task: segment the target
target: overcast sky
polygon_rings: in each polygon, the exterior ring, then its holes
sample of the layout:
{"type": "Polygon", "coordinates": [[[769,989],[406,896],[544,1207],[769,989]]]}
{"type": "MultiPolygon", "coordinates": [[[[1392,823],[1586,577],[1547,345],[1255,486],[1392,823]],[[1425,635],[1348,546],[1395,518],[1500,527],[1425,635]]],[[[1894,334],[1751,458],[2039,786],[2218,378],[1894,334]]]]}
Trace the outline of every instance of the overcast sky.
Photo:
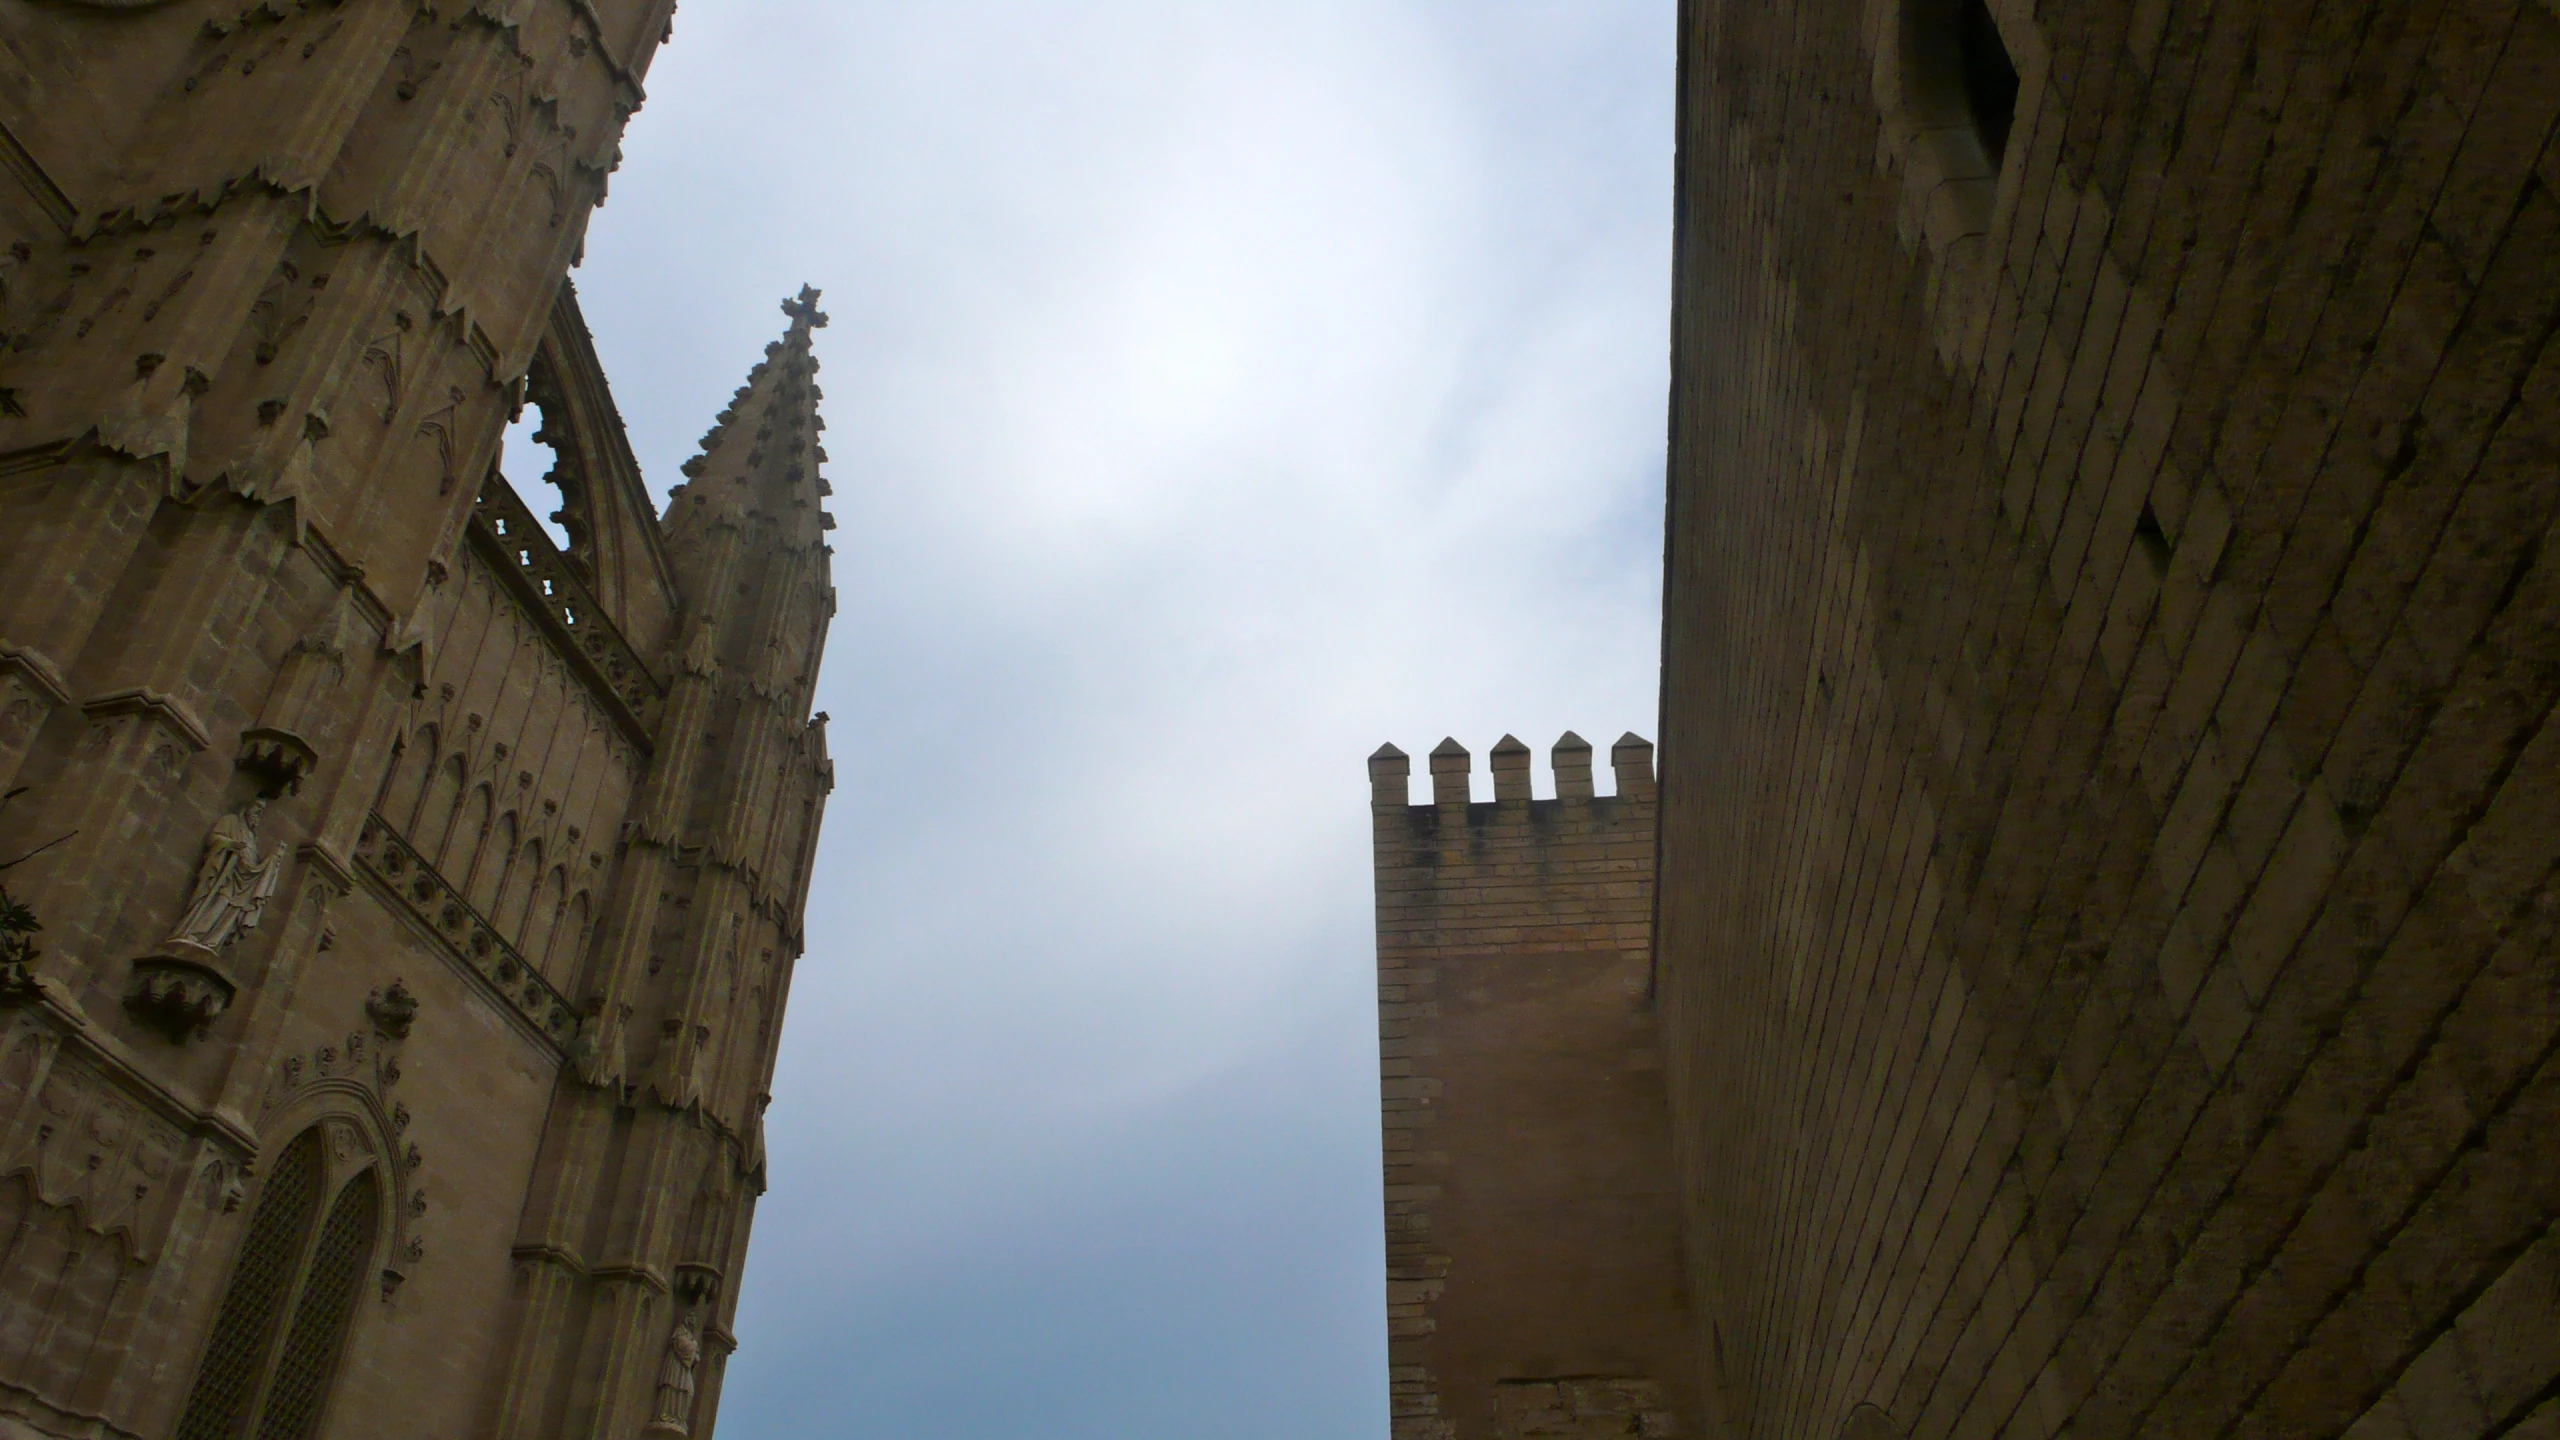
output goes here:
{"type": "Polygon", "coordinates": [[[721,1422],[723,1440],[1327,1440],[1387,1434],[1366,753],[1389,739],[1418,756],[1451,733],[1482,757],[1509,730],[1541,753],[1568,726],[1596,744],[1654,727],[1671,184],[1673,2],[1164,4],[1137,0],[693,0],[658,61],[576,279],[641,462],[660,495],[807,281],[818,285],[840,605],[820,686],[838,769],[770,1116],[771,1186],[759,1213],[721,1422]]]}

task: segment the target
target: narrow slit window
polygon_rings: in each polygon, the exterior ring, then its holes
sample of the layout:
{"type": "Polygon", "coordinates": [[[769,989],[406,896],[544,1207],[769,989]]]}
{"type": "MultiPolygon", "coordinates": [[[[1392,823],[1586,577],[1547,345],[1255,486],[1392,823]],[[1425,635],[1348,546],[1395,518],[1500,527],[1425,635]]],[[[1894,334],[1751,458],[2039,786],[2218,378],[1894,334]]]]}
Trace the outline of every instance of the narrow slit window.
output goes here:
{"type": "Polygon", "coordinates": [[[2135,537],[2137,548],[2155,578],[2165,577],[2170,563],[2172,546],[2152,506],[2146,502],[2136,522],[2135,537]]]}
{"type": "Polygon", "coordinates": [[[1962,0],[1958,39],[1967,102],[1986,156],[1996,171],[2003,164],[2019,89],[2019,79],[2013,60],[1985,0],[1962,0]]]}

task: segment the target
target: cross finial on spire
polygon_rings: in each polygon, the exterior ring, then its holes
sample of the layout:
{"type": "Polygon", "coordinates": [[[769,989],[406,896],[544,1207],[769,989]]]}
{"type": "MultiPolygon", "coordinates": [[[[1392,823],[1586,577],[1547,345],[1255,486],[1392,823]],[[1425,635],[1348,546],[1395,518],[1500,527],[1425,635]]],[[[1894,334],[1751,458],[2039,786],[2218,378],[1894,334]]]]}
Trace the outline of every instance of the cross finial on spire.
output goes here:
{"type": "Polygon", "coordinates": [[[830,319],[825,313],[817,310],[816,303],[821,293],[816,287],[804,284],[796,298],[782,302],[782,311],[796,321],[805,320],[811,329],[824,328],[830,319]]]}

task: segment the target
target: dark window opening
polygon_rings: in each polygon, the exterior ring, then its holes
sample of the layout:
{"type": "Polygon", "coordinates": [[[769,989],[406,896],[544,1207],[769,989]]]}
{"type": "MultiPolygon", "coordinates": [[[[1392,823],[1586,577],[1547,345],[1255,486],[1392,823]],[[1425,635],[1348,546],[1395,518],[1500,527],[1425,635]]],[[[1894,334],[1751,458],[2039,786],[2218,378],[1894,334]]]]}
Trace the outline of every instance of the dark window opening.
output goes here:
{"type": "Polygon", "coordinates": [[[2134,533],[2138,549],[2156,578],[2166,576],[2171,556],[2171,544],[2152,506],[2146,502],[2137,520],[2134,533]]]}
{"type": "Polygon", "coordinates": [[[354,1170],[328,1159],[321,1125],[304,1130],[279,1154],[248,1227],[175,1434],[181,1440],[313,1440],[319,1431],[384,1213],[371,1154],[354,1156],[354,1170]]]}
{"type": "Polygon", "coordinates": [[[2015,66],[1985,0],[1961,0],[1958,41],[1967,100],[1986,155],[1995,170],[2003,163],[2020,83],[2015,66]]]}
{"type": "Polygon", "coordinates": [[[259,1440],[309,1440],[316,1434],[368,1260],[373,1251],[379,1196],[370,1174],[348,1184],[331,1210],[314,1255],[286,1337],[260,1429],[259,1440]]]}
{"type": "Polygon", "coordinates": [[[322,1173],[319,1133],[315,1128],[295,1138],[273,1166],[235,1265],[188,1403],[177,1430],[179,1440],[233,1440],[245,1427],[321,1196],[322,1173]]]}

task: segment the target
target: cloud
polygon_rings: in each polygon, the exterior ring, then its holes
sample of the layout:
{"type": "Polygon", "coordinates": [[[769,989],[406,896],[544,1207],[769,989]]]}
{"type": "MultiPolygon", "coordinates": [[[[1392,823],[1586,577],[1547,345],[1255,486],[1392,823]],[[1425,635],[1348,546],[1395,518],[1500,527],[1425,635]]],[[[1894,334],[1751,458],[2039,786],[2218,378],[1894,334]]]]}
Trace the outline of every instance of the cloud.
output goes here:
{"type": "Polygon", "coordinates": [[[1669,259],[1671,4],[820,3],[767,0],[682,12],[577,279],[643,466],[661,491],[782,319],[774,304],[807,279],[835,321],[820,337],[841,598],[821,690],[839,770],[771,1114],[773,1189],[762,1202],[724,1405],[724,1436],[1384,1435],[1384,1344],[1364,755],[1386,738],[1418,753],[1452,731],[1481,755],[1507,729],[1541,748],[1568,725],[1598,741],[1652,727],[1669,259]]]}

